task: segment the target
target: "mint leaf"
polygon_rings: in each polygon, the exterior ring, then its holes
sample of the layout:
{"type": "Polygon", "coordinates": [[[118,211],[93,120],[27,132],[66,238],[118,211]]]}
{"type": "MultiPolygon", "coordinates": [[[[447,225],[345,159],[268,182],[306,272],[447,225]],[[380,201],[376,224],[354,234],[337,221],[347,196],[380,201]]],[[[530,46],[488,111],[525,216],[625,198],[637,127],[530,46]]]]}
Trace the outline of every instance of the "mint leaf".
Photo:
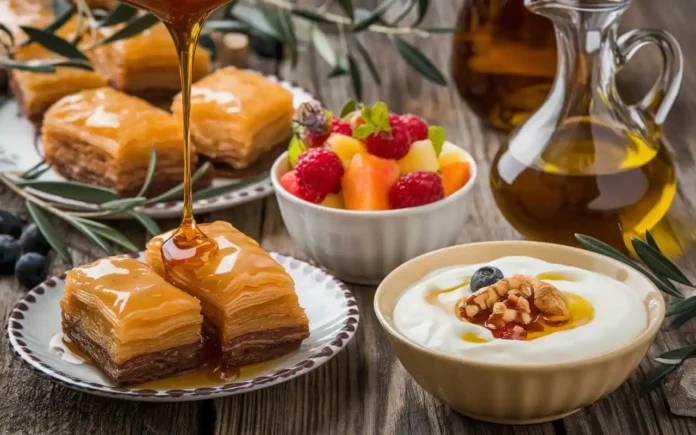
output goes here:
{"type": "Polygon", "coordinates": [[[344,118],[349,114],[355,111],[357,107],[357,103],[355,99],[350,99],[343,107],[340,113],[340,118],[344,118]]]}
{"type": "Polygon", "coordinates": [[[372,108],[368,106],[366,106],[361,109],[361,116],[365,124],[365,125],[369,125],[371,127],[376,131],[377,127],[373,122],[372,117],[372,108]]]}
{"type": "Polygon", "coordinates": [[[294,135],[290,142],[288,149],[288,157],[289,163],[291,168],[294,168],[299,157],[306,149],[304,144],[298,135],[294,135]]]}
{"type": "Polygon", "coordinates": [[[444,128],[439,126],[432,126],[428,128],[428,138],[432,143],[438,157],[442,149],[445,141],[445,137],[446,137],[444,128]]]}
{"type": "Polygon", "coordinates": [[[371,115],[372,121],[377,128],[378,131],[391,132],[391,127],[389,123],[389,114],[387,106],[384,102],[377,102],[373,107],[371,111],[371,115]]]}
{"type": "Polygon", "coordinates": [[[367,137],[375,131],[374,127],[370,125],[366,124],[363,124],[356,128],[353,132],[353,137],[356,139],[361,140],[367,137]]]}

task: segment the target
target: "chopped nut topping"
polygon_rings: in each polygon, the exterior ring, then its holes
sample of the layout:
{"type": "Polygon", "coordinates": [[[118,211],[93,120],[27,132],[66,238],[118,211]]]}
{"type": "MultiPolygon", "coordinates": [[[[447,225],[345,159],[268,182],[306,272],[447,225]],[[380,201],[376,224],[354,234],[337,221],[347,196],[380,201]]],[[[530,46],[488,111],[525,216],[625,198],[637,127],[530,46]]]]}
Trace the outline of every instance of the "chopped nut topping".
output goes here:
{"type": "Polygon", "coordinates": [[[509,331],[516,330],[516,334],[508,334],[506,338],[524,339],[526,335],[526,327],[538,318],[543,316],[547,320],[551,322],[564,322],[570,320],[570,312],[568,308],[566,297],[553,285],[533,277],[518,274],[501,280],[490,286],[483,288],[469,296],[460,300],[455,307],[456,314],[461,320],[479,323],[483,322],[484,326],[494,331],[509,331]],[[520,332],[519,328],[523,329],[524,333],[520,332]]]}

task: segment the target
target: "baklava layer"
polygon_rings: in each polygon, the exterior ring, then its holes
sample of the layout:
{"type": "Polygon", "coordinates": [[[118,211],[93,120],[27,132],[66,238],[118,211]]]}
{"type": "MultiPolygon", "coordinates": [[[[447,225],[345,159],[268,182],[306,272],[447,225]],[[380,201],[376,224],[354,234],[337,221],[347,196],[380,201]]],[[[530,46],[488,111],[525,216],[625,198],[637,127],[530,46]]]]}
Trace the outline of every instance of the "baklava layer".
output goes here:
{"type": "MultiPolygon", "coordinates": [[[[192,137],[199,153],[211,159],[219,170],[219,174],[235,177],[249,175],[249,168],[253,167],[257,172],[268,168],[273,159],[263,157],[285,147],[292,133],[293,97],[291,92],[260,74],[250,71],[227,67],[219,70],[195,83],[192,88],[191,117],[191,127],[192,137]]],[[[177,117],[181,116],[181,95],[174,100],[172,111],[177,117]]]]}
{"type": "MultiPolygon", "coordinates": [[[[36,126],[40,126],[44,114],[50,106],[65,96],[87,89],[99,88],[107,85],[107,79],[101,73],[72,67],[57,67],[54,73],[43,73],[15,70],[11,70],[10,85],[24,115],[36,126]]],[[[16,49],[16,58],[20,61],[43,61],[51,59],[60,60],[55,54],[36,43],[16,49]]],[[[56,32],[61,37],[70,40],[74,38],[77,27],[77,18],[73,17],[56,32]]],[[[89,42],[86,36],[82,45],[89,42]]]]}
{"type": "MultiPolygon", "coordinates": [[[[96,68],[108,77],[110,85],[120,90],[152,101],[159,102],[164,99],[168,100],[167,106],[176,93],[180,92],[181,86],[179,71],[178,56],[173,41],[164,24],[160,23],[134,37],[118,41],[98,48],[93,52],[96,68]]],[[[196,51],[193,69],[193,80],[197,80],[206,75],[209,67],[209,57],[205,49],[201,48],[196,51]]]]}
{"type": "Polygon", "coordinates": [[[67,273],[64,296],[61,302],[63,331],[67,337],[89,355],[114,384],[119,385],[140,383],[195,370],[200,366],[202,345],[201,330],[203,319],[200,313],[200,304],[197,299],[174,287],[143,263],[125,256],[117,256],[102,259],[90,264],[73,269],[67,273]]]}
{"type": "MultiPolygon", "coordinates": [[[[298,348],[303,340],[309,336],[308,320],[303,309],[299,304],[292,279],[282,266],[277,262],[253,240],[228,223],[219,221],[200,225],[202,231],[217,242],[219,250],[205,266],[194,268],[178,267],[168,271],[167,278],[172,284],[200,300],[204,317],[213,331],[221,351],[221,365],[227,369],[269,360],[288,353],[298,348]]],[[[147,264],[160,274],[165,274],[161,253],[161,245],[172,233],[170,232],[154,238],[148,243],[145,257],[147,264]]]]}
{"type": "MultiPolygon", "coordinates": [[[[61,99],[46,114],[42,130],[45,159],[58,172],[66,178],[114,189],[120,196],[131,196],[137,194],[146,179],[151,147],[155,148],[157,155],[156,172],[147,194],[151,196],[164,191],[180,183],[183,178],[183,141],[181,124],[170,114],[136,97],[129,96],[111,88],[100,88],[77,93],[61,99]]],[[[209,184],[213,176],[212,171],[199,181],[198,186],[209,184]]],[[[192,165],[196,167],[197,159],[195,151],[192,156],[192,165]]]]}

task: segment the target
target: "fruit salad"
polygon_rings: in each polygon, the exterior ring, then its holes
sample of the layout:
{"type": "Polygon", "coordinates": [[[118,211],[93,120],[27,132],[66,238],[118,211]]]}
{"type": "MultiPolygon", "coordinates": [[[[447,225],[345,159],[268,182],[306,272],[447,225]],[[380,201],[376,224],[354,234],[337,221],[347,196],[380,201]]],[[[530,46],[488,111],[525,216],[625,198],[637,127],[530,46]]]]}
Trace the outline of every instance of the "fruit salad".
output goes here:
{"type": "Polygon", "coordinates": [[[370,108],[350,100],[338,117],[315,101],[301,104],[295,117],[295,133],[289,146],[288,157],[291,170],[280,179],[280,184],[290,193],[306,201],[333,208],[368,211],[390,210],[421,206],[438,201],[454,193],[468,183],[471,173],[467,154],[460,148],[446,141],[444,129],[438,126],[430,126],[421,118],[413,114],[399,115],[389,112],[386,105],[380,101],[370,108]]]}

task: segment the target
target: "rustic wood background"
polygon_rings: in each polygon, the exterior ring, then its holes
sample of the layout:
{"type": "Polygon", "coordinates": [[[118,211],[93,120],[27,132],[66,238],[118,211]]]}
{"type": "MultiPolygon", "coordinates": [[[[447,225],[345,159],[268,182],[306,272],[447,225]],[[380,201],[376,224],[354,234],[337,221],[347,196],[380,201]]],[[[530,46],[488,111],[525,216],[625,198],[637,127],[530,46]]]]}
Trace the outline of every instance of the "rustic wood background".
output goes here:
{"type": "MultiPolygon", "coordinates": [[[[329,363],[303,377],[261,391],[217,400],[170,404],[138,403],[107,399],[76,392],[37,377],[10,356],[4,333],[0,337],[0,433],[65,434],[73,433],[252,434],[459,434],[471,433],[570,434],[677,434],[696,433],[696,419],[674,417],[669,411],[664,394],[659,389],[646,396],[639,395],[640,384],[651,363],[647,358],[633,377],[609,397],[565,419],[539,425],[519,427],[493,425],[462,417],[422,390],[397,362],[371,308],[375,287],[351,286],[361,310],[361,326],[355,340],[329,363]]],[[[459,240],[463,243],[488,240],[515,239],[520,237],[503,219],[493,201],[486,178],[492,157],[504,137],[487,129],[460,99],[453,86],[444,88],[433,86],[405,67],[385,38],[371,34],[369,42],[384,81],[382,88],[367,84],[364,101],[384,100],[396,112],[414,112],[447,128],[449,137],[469,150],[479,162],[482,174],[471,196],[470,216],[459,240]]],[[[666,129],[679,169],[679,192],[674,212],[685,218],[692,214],[695,195],[694,142],[696,135],[696,56],[690,43],[696,39],[696,27],[692,22],[696,12],[694,0],[636,0],[622,22],[626,28],[645,26],[669,29],[681,43],[686,55],[686,70],[678,103],[673,110],[666,129]]],[[[288,237],[274,197],[201,217],[202,221],[225,219],[261,242],[264,248],[305,258],[288,237]]],[[[312,51],[305,53],[293,78],[337,110],[350,95],[347,79],[327,80],[325,66],[312,51]]],[[[652,83],[660,63],[658,54],[646,49],[624,74],[626,89],[636,94],[652,83]]],[[[651,349],[650,356],[695,340],[693,321],[676,331],[666,326],[651,349]]],[[[445,70],[449,71],[451,36],[445,35],[416,43],[445,70]]],[[[7,315],[24,291],[12,277],[0,278],[0,314],[4,325],[7,315]]],[[[432,2],[428,20],[431,24],[452,25],[462,1],[438,0],[432,2]]],[[[76,264],[87,263],[103,254],[67,227],[76,264]]],[[[25,213],[19,200],[0,187],[0,208],[25,213]]],[[[135,241],[145,242],[145,233],[133,222],[118,222],[118,226],[135,241]]],[[[176,220],[161,223],[164,228],[176,226],[176,220]]],[[[371,8],[377,1],[363,2],[371,8]]],[[[54,265],[54,271],[61,272],[61,265],[54,265]]]]}

